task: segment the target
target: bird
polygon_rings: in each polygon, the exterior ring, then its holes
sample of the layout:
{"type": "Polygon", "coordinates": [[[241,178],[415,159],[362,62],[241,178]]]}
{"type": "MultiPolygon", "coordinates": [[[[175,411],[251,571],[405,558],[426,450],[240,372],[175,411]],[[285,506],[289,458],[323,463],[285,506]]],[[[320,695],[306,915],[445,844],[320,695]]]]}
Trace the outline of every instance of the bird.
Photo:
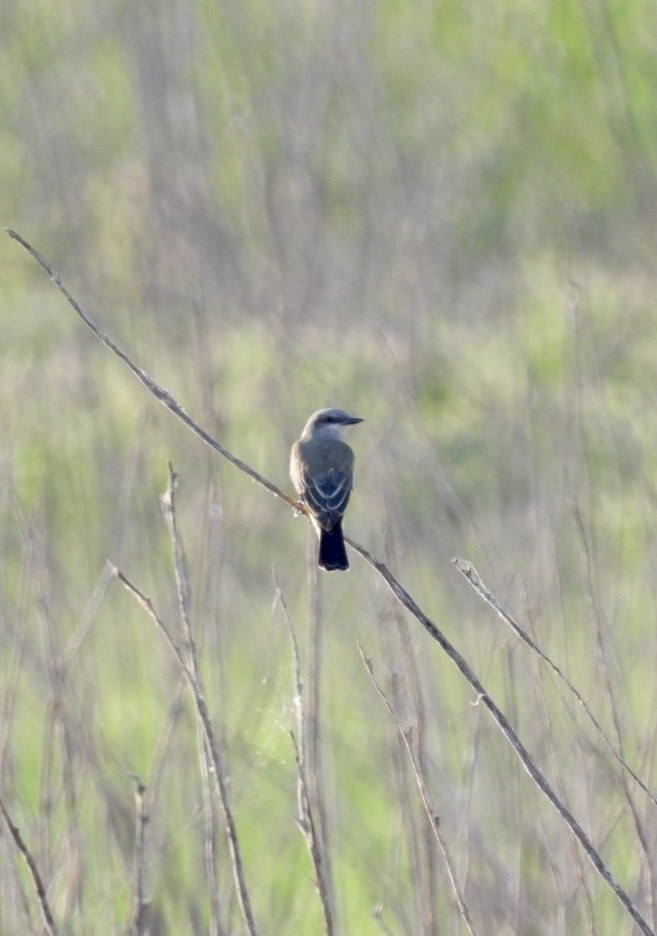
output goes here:
{"type": "Polygon", "coordinates": [[[299,439],[292,446],[290,461],[290,475],[295,488],[319,537],[318,566],[326,571],[340,570],[345,572],[349,567],[342,531],[342,521],[352,489],[354,454],[343,438],[347,428],[364,421],[361,417],[356,417],[339,408],[326,408],[314,412],[308,419],[299,439]]]}

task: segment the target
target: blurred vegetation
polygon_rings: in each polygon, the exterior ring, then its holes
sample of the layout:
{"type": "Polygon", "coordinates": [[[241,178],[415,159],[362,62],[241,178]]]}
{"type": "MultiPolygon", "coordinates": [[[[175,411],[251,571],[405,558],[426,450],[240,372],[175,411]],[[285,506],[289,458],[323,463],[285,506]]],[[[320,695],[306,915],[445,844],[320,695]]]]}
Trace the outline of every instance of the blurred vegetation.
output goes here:
{"type": "MultiPolygon", "coordinates": [[[[463,5],[451,2],[175,1],[165,5],[20,1],[3,11],[0,68],[0,196],[4,224],[16,229],[50,260],[87,312],[229,449],[286,489],[288,449],[312,409],[341,405],[367,419],[352,435],[358,468],[347,532],[383,559],[469,661],[652,926],[657,898],[657,820],[653,804],[625,778],[579,709],[476,598],[448,560],[466,556],[576,685],[633,768],[654,790],[656,718],[657,272],[654,248],[657,196],[657,54],[653,7],[644,0],[463,5]]],[[[271,572],[274,565],[300,643],[307,692],[319,696],[319,774],[338,933],[465,933],[442,855],[432,837],[406,753],[356,651],[359,640],[404,722],[416,727],[430,795],[477,933],[631,933],[633,927],[450,664],[354,554],[350,575],[322,577],[320,631],[312,615],[306,571],[306,524],[200,445],[95,341],[35,263],[7,236],[0,243],[0,432],[0,793],[37,862],[62,934],[129,932],[134,896],[135,776],[152,796],[146,846],[146,887],[153,933],[242,932],[223,833],[214,816],[219,875],[208,881],[203,851],[206,822],[195,719],[174,660],[143,613],[105,570],[108,557],[145,591],[173,631],[179,626],[169,540],[159,507],[170,459],[179,475],[178,516],[188,555],[203,679],[224,757],[254,912],[261,934],[320,933],[324,929],[307,850],[295,824],[294,691],[290,644],[271,572]],[[314,684],[307,663],[319,644],[321,665],[314,684]]],[[[42,932],[38,906],[23,864],[3,826],[0,832],[0,932],[42,932]]]]}

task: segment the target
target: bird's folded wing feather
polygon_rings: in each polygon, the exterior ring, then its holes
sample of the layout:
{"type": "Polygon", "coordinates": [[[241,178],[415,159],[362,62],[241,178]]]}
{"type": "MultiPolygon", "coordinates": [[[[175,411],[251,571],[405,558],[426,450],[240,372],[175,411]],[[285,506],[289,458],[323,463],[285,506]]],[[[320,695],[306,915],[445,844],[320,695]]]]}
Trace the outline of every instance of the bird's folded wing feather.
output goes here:
{"type": "Polygon", "coordinates": [[[327,473],[319,477],[309,477],[305,471],[303,476],[304,484],[303,497],[310,511],[319,518],[323,515],[328,515],[337,520],[344,514],[352,488],[352,481],[350,473],[342,472],[336,469],[330,469],[327,473]]]}

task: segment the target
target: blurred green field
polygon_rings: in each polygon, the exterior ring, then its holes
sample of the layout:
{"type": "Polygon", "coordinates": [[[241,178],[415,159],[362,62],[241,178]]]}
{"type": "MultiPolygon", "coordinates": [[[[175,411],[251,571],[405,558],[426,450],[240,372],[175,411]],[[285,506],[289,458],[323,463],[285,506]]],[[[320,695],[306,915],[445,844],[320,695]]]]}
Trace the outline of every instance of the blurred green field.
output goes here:
{"type": "MultiPolygon", "coordinates": [[[[0,51],[0,201],[3,221],[48,258],[87,313],[228,449],[288,491],[288,451],[312,409],[335,404],[366,418],[350,437],[358,461],[346,532],[382,559],[468,661],[653,930],[657,905],[656,806],[620,768],[572,696],[478,598],[449,560],[470,559],[499,599],[577,687],[617,748],[652,791],[657,790],[656,740],[657,263],[657,41],[647,0],[582,4],[326,3],[178,0],[162,8],[38,0],[4,11],[0,51]]],[[[169,538],[160,505],[171,462],[179,478],[176,508],[188,562],[201,675],[222,756],[258,934],[325,933],[310,857],[297,823],[296,715],[291,646],[276,579],[299,642],[315,816],[322,827],[335,934],[428,936],[468,932],[421,799],[407,751],[360,658],[358,642],[412,739],[459,887],[477,934],[629,934],[637,930],[447,657],[355,553],[349,575],[321,575],[317,597],[308,563],[308,524],[197,440],[93,337],[35,262],[8,236],[0,237],[0,796],[37,864],[61,935],[244,933],[218,801],[204,779],[201,735],[178,664],[148,617],[107,570],[110,559],[147,595],[171,630],[183,641],[169,538]],[[136,845],[135,784],[145,784],[149,814],[143,846],[136,845]],[[142,866],[148,920],[135,923],[136,863],[142,866]]],[[[5,823],[0,823],[0,934],[44,932],[35,886],[5,823]]]]}

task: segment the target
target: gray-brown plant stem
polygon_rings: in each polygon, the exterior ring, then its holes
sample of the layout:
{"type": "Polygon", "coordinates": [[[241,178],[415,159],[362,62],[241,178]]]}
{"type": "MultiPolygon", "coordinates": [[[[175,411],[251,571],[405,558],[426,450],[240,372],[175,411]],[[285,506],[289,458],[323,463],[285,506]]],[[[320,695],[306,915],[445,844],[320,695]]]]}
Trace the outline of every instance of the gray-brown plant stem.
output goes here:
{"type": "Polygon", "coordinates": [[[214,439],[193,420],[169,392],[154,381],[147,372],[137,366],[128,355],[91,320],[68,290],[58,273],[52,268],[46,259],[15,231],[5,228],[8,235],[23,247],[42,267],[81,319],[100,341],[131,370],[137,378],[154,396],[183,422],[195,435],[239,469],[299,512],[306,513],[305,507],[298,501],[284,492],[274,484],[227,450],[214,439]]]}
{"type": "Polygon", "coordinates": [[[414,600],[389,571],[386,566],[361,546],[345,536],[345,541],[354,549],[382,576],[397,599],[419,622],[452,661],[475,692],[478,700],[489,712],[538,788],[549,801],[574,834],[594,867],[614,893],[645,936],[655,936],[654,931],[640,913],[627,893],[615,879],[583,829],[569,810],[561,801],[530,755],[504,714],[495,703],[465,659],[431,620],[422,611],[414,600]]]}
{"type": "Polygon", "coordinates": [[[334,936],[334,928],[331,893],[327,884],[326,873],[325,851],[319,835],[309,794],[306,764],[306,738],[304,708],[304,693],[302,681],[298,644],[285,599],[274,571],[277,600],[281,607],[290,637],[294,678],[296,735],[290,732],[294,748],[297,771],[297,823],[304,837],[314,869],[316,886],[322,905],[326,936],[334,936]]]}
{"type": "Polygon", "coordinates": [[[472,563],[455,557],[452,562],[480,596],[511,628],[516,635],[548,666],[563,683],[581,706],[608,749],[616,760],[657,807],[657,797],[627,763],[619,750],[614,746],[581,694],[560,669],[540,648],[524,630],[511,614],[505,609],[484,583],[472,563]]]}
{"type": "MultiPolygon", "coordinates": [[[[169,462],[167,488],[161,500],[163,512],[172,544],[175,576],[178,600],[183,629],[187,644],[187,659],[194,679],[198,680],[197,650],[191,622],[191,588],[184,548],[177,523],[176,500],[177,475],[169,462]]],[[[214,831],[214,819],[210,795],[211,783],[211,775],[213,771],[211,754],[205,733],[201,725],[198,733],[199,757],[205,818],[204,841],[204,854],[211,895],[211,906],[212,910],[211,931],[216,936],[221,932],[219,899],[216,884],[217,861],[214,831]]]]}
{"type": "Polygon", "coordinates": [[[172,544],[173,550],[174,569],[178,600],[187,646],[187,661],[192,673],[196,679],[198,675],[196,647],[192,631],[190,603],[191,589],[182,542],[178,530],[175,503],[177,476],[170,462],[168,468],[168,481],[165,493],[162,497],[162,508],[172,544]]]}
{"type": "Polygon", "coordinates": [[[148,810],[146,802],[146,786],[137,779],[135,789],[135,838],[133,868],[134,884],[134,899],[132,929],[133,936],[140,936],[147,932],[147,922],[146,917],[148,908],[144,890],[145,837],[145,833],[148,822],[148,810]]]}
{"type": "Polygon", "coordinates": [[[113,573],[133,596],[151,618],[164,637],[176,657],[193,695],[197,713],[203,727],[210,753],[220,806],[222,811],[238,902],[249,936],[258,936],[248,893],[235,823],[229,803],[226,781],[211,720],[199,678],[195,676],[187,662],[184,653],[172,638],[167,628],[157,614],[149,597],[139,590],[118,568],[111,566],[113,573]]]}
{"type": "Polygon", "coordinates": [[[20,831],[11,818],[3,799],[0,796],[0,810],[14,842],[27,864],[34,886],[43,917],[46,930],[50,936],[57,936],[58,931],[48,902],[45,886],[33,857],[22,837],[20,831]]]}
{"type": "MultiPolygon", "coordinates": [[[[582,515],[577,503],[573,503],[573,514],[580,542],[584,577],[587,588],[587,603],[596,635],[596,646],[598,667],[610,708],[618,752],[607,742],[608,746],[618,761],[625,766],[625,762],[622,756],[622,736],[621,720],[612,686],[608,668],[604,634],[603,615],[597,599],[597,593],[591,549],[582,515]]],[[[654,927],[654,911],[657,906],[656,894],[657,888],[657,880],[653,869],[648,842],[648,836],[639,811],[629,788],[627,776],[624,772],[621,779],[627,802],[633,821],[637,838],[643,854],[643,866],[650,883],[651,905],[653,912],[651,920],[654,927]]],[[[634,777],[634,773],[627,767],[628,772],[634,777]]],[[[636,778],[642,787],[641,781],[636,778]]]]}
{"type": "MultiPolygon", "coordinates": [[[[424,936],[434,936],[442,929],[439,906],[439,895],[441,891],[436,844],[442,849],[442,842],[432,810],[426,810],[427,816],[418,816],[411,800],[408,771],[405,766],[410,755],[416,786],[419,778],[426,775],[426,747],[427,717],[423,697],[422,686],[408,621],[395,597],[388,592],[385,602],[385,609],[376,627],[386,668],[385,677],[388,688],[391,709],[404,712],[405,733],[398,732],[398,744],[391,759],[403,818],[401,822],[406,836],[413,883],[417,921],[414,927],[424,936]]],[[[388,506],[384,502],[384,537],[383,542],[384,560],[390,568],[396,566],[397,543],[388,506]]],[[[449,865],[444,847],[444,861],[449,865]]]]}
{"type": "Polygon", "coordinates": [[[308,526],[307,575],[309,594],[307,685],[304,733],[304,758],[306,785],[309,807],[312,811],[317,841],[323,857],[323,880],[328,906],[334,906],[329,827],[324,790],[323,747],[323,723],[320,710],[323,673],[324,624],[320,575],[317,563],[317,537],[308,526]]]}
{"type": "Polygon", "coordinates": [[[371,681],[394,721],[407,751],[425,810],[436,841],[443,855],[451,885],[463,920],[471,936],[476,936],[467,904],[461,892],[447,846],[441,834],[439,817],[432,804],[421,766],[414,751],[411,739],[412,732],[405,730],[398,715],[386,695],[384,691],[375,678],[373,665],[371,661],[365,654],[359,642],[358,649],[371,681]]]}

